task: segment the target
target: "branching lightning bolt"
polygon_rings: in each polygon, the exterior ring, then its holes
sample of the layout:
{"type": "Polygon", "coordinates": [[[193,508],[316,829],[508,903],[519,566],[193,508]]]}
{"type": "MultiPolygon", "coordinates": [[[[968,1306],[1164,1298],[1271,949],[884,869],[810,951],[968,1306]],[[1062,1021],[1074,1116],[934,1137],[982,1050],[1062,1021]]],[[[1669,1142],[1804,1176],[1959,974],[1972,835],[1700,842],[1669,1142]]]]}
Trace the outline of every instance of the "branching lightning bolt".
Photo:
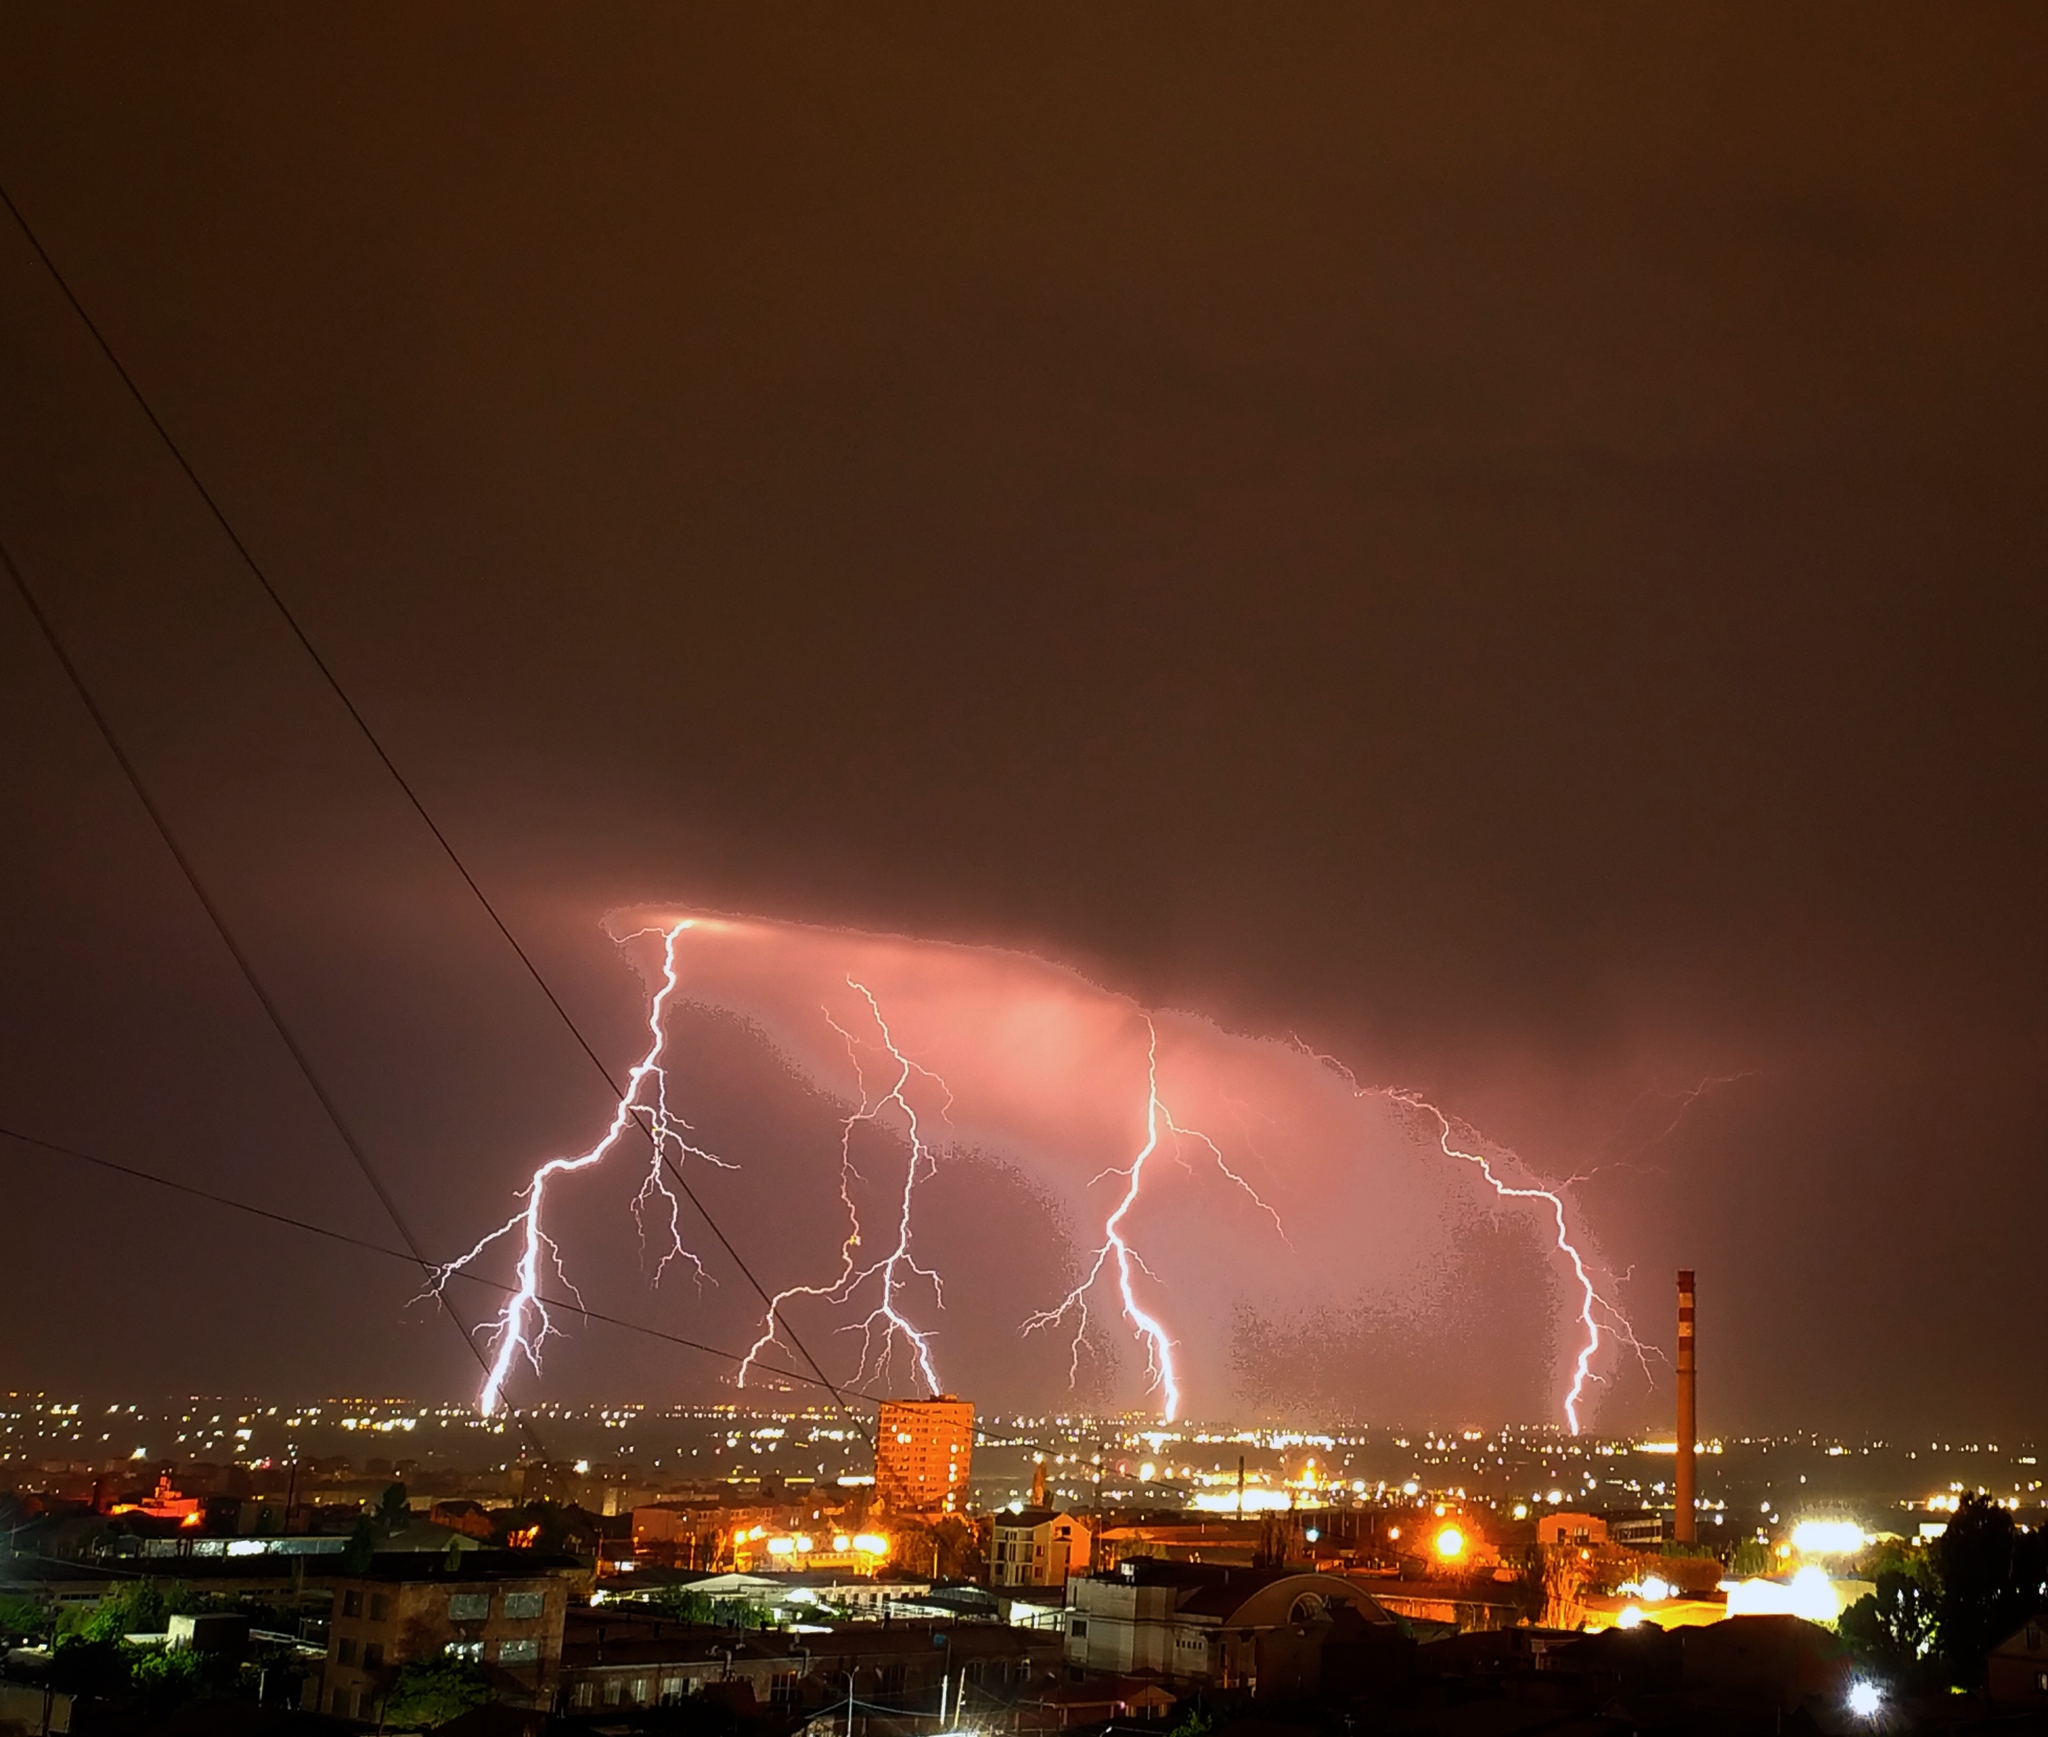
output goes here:
{"type": "Polygon", "coordinates": [[[664,935],[663,982],[649,1006],[649,1048],[631,1072],[604,1137],[587,1152],[542,1163],[519,1196],[524,1204],[506,1223],[482,1238],[466,1253],[439,1269],[428,1291],[433,1294],[502,1239],[513,1237],[518,1241],[517,1285],[496,1318],[481,1327],[494,1354],[477,1402],[485,1416],[498,1411],[512,1366],[522,1358],[539,1374],[541,1348],[557,1331],[539,1290],[543,1255],[570,1294],[582,1300],[563,1268],[559,1248],[544,1226],[548,1185],[553,1179],[600,1165],[636,1122],[644,1128],[651,1146],[650,1169],[632,1203],[644,1246],[650,1209],[666,1215],[663,1248],[654,1273],[656,1283],[672,1260],[686,1261],[700,1280],[706,1277],[702,1264],[681,1242],[679,1204],[663,1173],[669,1152],[732,1168],[686,1137],[690,1125],[670,1109],[662,1060],[666,1047],[666,1014],[678,986],[677,944],[693,923],[685,919],[666,929],[637,931],[664,935]]]}
{"type": "Polygon", "coordinates": [[[871,1279],[879,1278],[879,1299],[868,1315],[845,1330],[862,1333],[862,1353],[856,1383],[884,1376],[898,1340],[908,1347],[924,1384],[934,1396],[942,1390],[930,1343],[930,1330],[916,1327],[898,1305],[908,1275],[929,1281],[936,1304],[944,1307],[943,1284],[937,1272],[919,1264],[912,1253],[912,1218],[917,1185],[936,1171],[938,1159],[924,1138],[918,1112],[908,1093],[914,1079],[929,1081],[945,1094],[942,1117],[953,1102],[951,1090],[937,1074],[906,1056],[896,1042],[872,991],[850,975],[846,981],[864,1000],[896,1073],[892,1084],[881,1096],[871,1098],[859,1040],[826,1010],[826,1020],[845,1042],[860,1087],[861,1104],[842,1121],[840,1193],[850,1227],[841,1247],[841,1270],[828,1284],[789,1286],[771,1298],[762,1331],[738,1367],[736,1381],[742,1388],[756,1360],[778,1341],[784,1304],[799,1296],[843,1306],[871,1279]],[[891,1105],[901,1114],[909,1137],[909,1152],[896,1212],[896,1241],[882,1259],[860,1266],[863,1231],[852,1186],[861,1179],[852,1157],[851,1144],[855,1127],[876,1123],[891,1105]]]}
{"type": "Polygon", "coordinates": [[[1089,1294],[1113,1262],[1124,1316],[1147,1353],[1147,1391],[1161,1392],[1165,1422],[1176,1421],[1182,1397],[1173,1355],[1174,1342],[1162,1322],[1139,1303],[1134,1286],[1136,1272],[1157,1279],[1124,1235],[1124,1222],[1141,1195],[1146,1165],[1159,1149],[1163,1133],[1200,1142],[1208,1149],[1220,1171],[1270,1217],[1277,1232],[1287,1240],[1278,1214],[1241,1175],[1230,1168],[1216,1144],[1208,1135],[1176,1125],[1160,1096],[1158,1081],[1158,1042],[1156,1026],[1146,1016],[1148,1091],[1143,1145],[1127,1166],[1106,1168],[1094,1180],[1117,1175],[1125,1180],[1124,1192],[1104,1224],[1104,1238],[1082,1280],[1053,1308],[1034,1315],[1023,1325],[1025,1334],[1073,1319],[1069,1383],[1078,1383],[1080,1358],[1090,1325],[1089,1294]]]}
{"type": "Polygon", "coordinates": [[[1452,1143],[1457,1125],[1445,1112],[1413,1091],[1389,1087],[1363,1087],[1349,1068],[1335,1058],[1314,1050],[1297,1037],[1296,1048],[1343,1076],[1357,1097],[1377,1096],[1432,1117],[1438,1125],[1438,1146],[1446,1155],[1475,1166],[1493,1191],[1502,1198],[1540,1201],[1546,1204],[1554,1223],[1557,1247],[1568,1259],[1580,1290],[1579,1320],[1585,1335],[1574,1363],[1572,1377],[1563,1401],[1563,1410],[1572,1435],[1581,1433],[1580,1407],[1588,1381],[1594,1379],[1591,1365],[1603,1342],[1602,1316],[1619,1341],[1629,1345],[1641,1359],[1645,1354],[1620,1310],[1597,1290],[1586,1261],[1573,1242],[1562,1194],[1539,1185],[1514,1185],[1497,1176],[1490,1156],[1452,1143]]]}
{"type": "MultiPolygon", "coordinates": [[[[1762,1077],[1762,1070],[1750,1069],[1730,1074],[1704,1077],[1693,1087],[1675,1092],[1660,1092],[1656,1087],[1646,1088],[1624,1113],[1622,1126],[1613,1138],[1617,1144],[1635,1111],[1653,1097],[1668,1096],[1677,1108],[1659,1132],[1637,1143],[1630,1151],[1631,1156],[1646,1152],[1674,1134],[1696,1104],[1710,1092],[1751,1079],[1762,1077]]],[[[1584,1174],[1589,1177],[1601,1170],[1625,1168],[1652,1169],[1657,1167],[1632,1165],[1624,1158],[1593,1166],[1584,1174]]]]}

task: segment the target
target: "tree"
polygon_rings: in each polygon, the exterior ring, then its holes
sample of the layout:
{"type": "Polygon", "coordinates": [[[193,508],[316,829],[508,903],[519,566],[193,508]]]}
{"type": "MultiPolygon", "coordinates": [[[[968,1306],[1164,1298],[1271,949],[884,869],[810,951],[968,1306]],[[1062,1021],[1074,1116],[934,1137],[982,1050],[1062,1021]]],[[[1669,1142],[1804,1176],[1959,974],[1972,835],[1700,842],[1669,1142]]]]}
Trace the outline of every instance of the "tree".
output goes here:
{"type": "Polygon", "coordinates": [[[1511,1601],[1526,1622],[1540,1622],[1546,1603],[1546,1565],[1542,1546],[1532,1543],[1524,1548],[1506,1553],[1503,1564],[1512,1570],[1513,1578],[1508,1584],[1511,1601]]]}
{"type": "Polygon", "coordinates": [[[1737,1579],[1746,1579],[1769,1573],[1771,1565],[1770,1548],[1761,1540],[1751,1537],[1743,1540],[1735,1546],[1730,1559],[1730,1574],[1737,1579]]]}
{"type": "Polygon", "coordinates": [[[982,1579],[987,1569],[972,1526],[956,1516],[941,1516],[928,1521],[903,1517],[892,1523],[892,1561],[900,1567],[931,1575],[936,1579],[982,1579]]]}
{"type": "Polygon", "coordinates": [[[159,1713],[167,1713],[188,1702],[218,1691],[233,1681],[234,1662],[221,1655],[204,1653],[192,1647],[152,1647],[134,1651],[130,1664],[132,1688],[147,1706],[159,1713]]]}
{"type": "Polygon", "coordinates": [[[1939,1580],[1936,1614],[1937,1644],[1951,1684],[1971,1689],[1982,1684],[1988,1652],[2040,1606],[2048,1573],[2048,1532],[2021,1533],[2007,1509],[1979,1495],[1965,1498],[1936,1544],[1935,1559],[1939,1580]]]}
{"type": "Polygon", "coordinates": [[[715,1621],[715,1608],[709,1596],[688,1586],[672,1585],[660,1589],[653,1597],[652,1604],[666,1618],[682,1623],[704,1625],[715,1621]]]}
{"type": "Polygon", "coordinates": [[[1837,1629],[1863,1665],[1901,1687],[1921,1687],[1930,1675],[1936,1650],[1938,1591],[1931,1568],[1923,1559],[1919,1573],[1906,1566],[1879,1569],[1874,1590],[1843,1612],[1837,1629]]]}
{"type": "Polygon", "coordinates": [[[482,1664],[443,1655],[411,1661],[398,1670],[383,1706],[384,1723],[402,1728],[414,1725],[435,1726],[492,1700],[491,1681],[482,1664]]]}
{"type": "Polygon", "coordinates": [[[376,1518],[386,1533],[395,1533],[410,1522],[407,1487],[401,1482],[393,1482],[381,1495],[376,1518]]]}
{"type": "Polygon", "coordinates": [[[24,1597],[0,1597],[0,1635],[25,1637],[40,1639],[48,1635],[55,1624],[52,1611],[38,1600],[24,1597]]]}
{"type": "Polygon", "coordinates": [[[55,1691],[79,1698],[107,1699],[125,1692],[130,1682],[130,1658],[117,1640],[70,1635],[63,1638],[55,1649],[48,1675],[49,1684],[55,1691]]]}
{"type": "Polygon", "coordinates": [[[374,1555],[376,1540],[375,1526],[367,1514],[358,1518],[342,1556],[341,1566],[344,1574],[361,1575],[370,1568],[374,1555]]]}
{"type": "Polygon", "coordinates": [[[123,1636],[133,1633],[163,1633],[167,1626],[167,1609],[164,1595],[154,1581],[138,1579],[102,1599],[82,1624],[80,1632],[85,1640],[96,1642],[118,1642],[123,1636]]]}

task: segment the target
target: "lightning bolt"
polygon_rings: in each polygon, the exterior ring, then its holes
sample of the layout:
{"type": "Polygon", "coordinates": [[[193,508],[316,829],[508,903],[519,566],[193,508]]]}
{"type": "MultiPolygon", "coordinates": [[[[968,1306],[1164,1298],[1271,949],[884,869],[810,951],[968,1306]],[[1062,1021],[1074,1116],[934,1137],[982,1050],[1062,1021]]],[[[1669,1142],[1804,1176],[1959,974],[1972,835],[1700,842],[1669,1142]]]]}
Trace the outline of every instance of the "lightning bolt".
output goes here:
{"type": "MultiPolygon", "coordinates": [[[[1693,1087],[1670,1094],[1677,1108],[1661,1131],[1639,1144],[1634,1150],[1641,1153],[1669,1138],[1675,1132],[1698,1101],[1712,1091],[1750,1079],[1762,1077],[1761,1070],[1752,1069],[1730,1074],[1704,1077],[1693,1087]]],[[[1631,1112],[1654,1094],[1646,1090],[1630,1108],[1631,1112]]]]}
{"type": "Polygon", "coordinates": [[[1158,1040],[1156,1026],[1147,1014],[1147,1096],[1144,1143],[1128,1165],[1103,1170],[1090,1183],[1115,1175],[1126,1182],[1123,1195],[1105,1221],[1104,1236],[1083,1279],[1053,1308],[1031,1316],[1024,1325],[1023,1333],[1050,1328],[1071,1318],[1074,1324],[1070,1361],[1070,1384],[1078,1384],[1080,1358],[1090,1324],[1089,1295],[1113,1262],[1123,1315],[1147,1353],[1147,1391],[1161,1392],[1164,1420],[1173,1423],[1179,1415],[1181,1391],[1173,1355],[1174,1343],[1164,1324],[1138,1302],[1135,1287],[1136,1273],[1158,1280],[1122,1232],[1125,1220],[1140,1197],[1147,1162],[1158,1152],[1163,1134],[1198,1141],[1207,1148],[1220,1171],[1269,1216],[1283,1241],[1288,1240],[1278,1215],[1245,1178],[1229,1167],[1216,1143],[1205,1134],[1176,1125],[1161,1097],[1158,1081],[1158,1040]]]}
{"type": "Polygon", "coordinates": [[[683,920],[666,929],[643,930],[619,938],[623,943],[652,932],[664,936],[663,983],[651,1001],[648,1021],[649,1048],[630,1074],[604,1137],[587,1152],[542,1163],[517,1196],[524,1202],[505,1224],[481,1238],[469,1251],[438,1269],[425,1294],[438,1295],[448,1281],[504,1238],[518,1241],[517,1284],[499,1314],[481,1327],[494,1354],[477,1402],[485,1416],[498,1411],[512,1367],[522,1358],[539,1374],[541,1347],[558,1332],[539,1293],[543,1257],[570,1294],[582,1300],[563,1268],[559,1249],[543,1222],[551,1181],[601,1164],[636,1123],[644,1129],[651,1146],[649,1171],[632,1203],[644,1248],[651,1210],[665,1218],[664,1248],[653,1274],[656,1283],[672,1260],[688,1262],[699,1280],[706,1278],[702,1263],[681,1242],[679,1203],[663,1173],[669,1152],[733,1168],[686,1137],[690,1125],[670,1109],[662,1061],[666,1047],[666,1013],[678,986],[677,945],[693,921],[683,920]]]}
{"type": "Polygon", "coordinates": [[[936,1073],[911,1059],[899,1048],[872,990],[849,975],[846,983],[863,998],[894,1070],[894,1080],[882,1095],[871,1098],[859,1040],[826,1009],[825,1018],[846,1044],[861,1094],[859,1106],[842,1120],[840,1192],[850,1228],[841,1246],[840,1274],[826,1284],[789,1286],[771,1298],[762,1331],[737,1367],[736,1384],[742,1388],[756,1359],[778,1342],[784,1305],[796,1297],[812,1297],[840,1306],[849,1302],[869,1280],[879,1279],[877,1302],[868,1315],[845,1330],[862,1333],[862,1356],[855,1383],[885,1376],[892,1351],[899,1342],[908,1347],[924,1385],[934,1396],[943,1391],[931,1351],[930,1331],[916,1327],[898,1304],[906,1285],[916,1279],[928,1280],[937,1306],[944,1307],[943,1283],[936,1271],[919,1265],[912,1252],[912,1220],[917,1185],[937,1171],[937,1156],[924,1138],[919,1114],[908,1093],[914,1079],[929,1081],[943,1094],[942,1119],[954,1101],[949,1087],[936,1073]],[[850,1147],[856,1127],[876,1123],[891,1106],[901,1115],[909,1137],[909,1153],[895,1211],[896,1242],[880,1260],[860,1266],[863,1231],[853,1185],[861,1180],[850,1147]]]}
{"type": "Polygon", "coordinates": [[[1488,1154],[1452,1144],[1457,1126],[1449,1115],[1417,1093],[1403,1088],[1361,1086],[1353,1072],[1335,1057],[1316,1051],[1296,1036],[1295,1047],[1343,1077],[1357,1097],[1377,1096],[1434,1119],[1438,1126],[1438,1145],[1445,1155],[1475,1166],[1495,1193],[1503,1199],[1542,1201],[1548,1208],[1555,1227],[1556,1245],[1571,1265],[1581,1295],[1577,1319],[1585,1332],[1562,1405],[1571,1434],[1581,1432],[1580,1408],[1588,1381],[1595,1378],[1590,1367],[1603,1341],[1601,1317],[1605,1315],[1615,1336],[1643,1358],[1644,1352],[1620,1310],[1597,1290],[1585,1259],[1573,1242],[1562,1194],[1542,1186],[1512,1184],[1499,1177],[1488,1154]]]}

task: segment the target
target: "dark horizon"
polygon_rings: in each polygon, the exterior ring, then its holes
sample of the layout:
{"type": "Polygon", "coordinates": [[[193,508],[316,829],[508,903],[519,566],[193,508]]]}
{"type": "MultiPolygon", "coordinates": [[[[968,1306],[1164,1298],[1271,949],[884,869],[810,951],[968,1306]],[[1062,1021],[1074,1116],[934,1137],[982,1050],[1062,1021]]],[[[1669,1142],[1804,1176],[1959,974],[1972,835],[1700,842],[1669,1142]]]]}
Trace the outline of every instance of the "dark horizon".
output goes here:
{"type": "MultiPolygon", "coordinates": [[[[2048,20],[2018,7],[1740,18],[1685,5],[1660,12],[1053,10],[1022,17],[531,13],[19,12],[0,28],[0,179],[208,488],[600,1054],[618,1070],[644,1048],[649,979],[604,931],[620,912],[688,908],[934,957],[1039,960],[1189,1033],[1189,1082],[1294,1041],[1437,1105],[1559,1186],[1640,1335],[1669,1353],[1674,1270],[1700,1271],[1702,1431],[1806,1427],[1850,1437],[2042,1434],[2035,1345],[2044,1012],[2042,178],[2048,20]]],[[[585,1061],[376,764],[11,221],[0,219],[0,534],[427,1252],[449,1260],[505,1216],[537,1162],[588,1146],[610,1110],[585,1061]]],[[[0,1124],[384,1245],[397,1235],[234,969],[16,597],[1,599],[0,1124]]],[[[402,1265],[0,1140],[8,1225],[0,1388],[461,1391],[475,1366],[402,1265]]],[[[1151,1250],[1212,1313],[1204,1380],[1256,1366],[1283,1403],[1336,1394],[1554,1416],[1563,1282],[1541,1225],[1465,1195],[1395,1126],[1348,1171],[1295,1114],[1247,1110],[1224,1141],[1246,1174],[1300,1187],[1295,1221],[1349,1255],[1211,1260],[1213,1194],[1150,1221],[1151,1250]]],[[[677,1027],[690,1115],[742,1169],[704,1183],[720,1225],[772,1289],[832,1255],[841,1083],[802,1063],[797,995],[685,992],[677,1027]]],[[[958,1387],[1056,1400],[1061,1350],[1016,1334],[1092,1244],[1039,1115],[965,1105],[978,1143],[934,1181],[926,1233],[958,1278],[958,1387]]],[[[622,1173],[564,1208],[592,1306],[728,1346],[759,1303],[695,1220],[710,1279],[648,1287],[622,1173]]],[[[590,1327],[560,1343],[516,1403],[632,1389],[738,1399],[705,1357],[590,1327]]],[[[1667,1418],[1672,1390],[1612,1365],[1588,1431],[1667,1418]]],[[[1076,1139],[1058,1158],[1082,1172],[1129,1149],[1076,1139]]],[[[960,1030],[959,1000],[932,1002],[932,1049],[960,1030]]]]}

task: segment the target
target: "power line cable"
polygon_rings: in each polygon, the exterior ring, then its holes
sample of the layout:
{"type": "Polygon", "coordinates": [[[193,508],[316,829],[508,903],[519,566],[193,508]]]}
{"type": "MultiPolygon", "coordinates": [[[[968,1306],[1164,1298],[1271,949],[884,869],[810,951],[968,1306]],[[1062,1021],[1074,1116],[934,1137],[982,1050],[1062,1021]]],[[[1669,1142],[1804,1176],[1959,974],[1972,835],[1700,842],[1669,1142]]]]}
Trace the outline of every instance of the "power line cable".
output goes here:
{"type": "MultiPolygon", "coordinates": [[[[135,1166],[122,1163],[0,1124],[0,1136],[40,1150],[347,1246],[418,1266],[417,1255],[135,1166]]],[[[581,1300],[540,1294],[537,1299],[548,1307],[720,1359],[736,1366],[747,1360],[747,1354],[694,1340],[645,1323],[593,1309],[581,1300]]],[[[435,1279],[459,1280],[505,1295],[515,1294],[518,1288],[462,1267],[434,1264],[435,1279]]],[[[817,1377],[756,1359],[751,1366],[808,1387],[826,1387],[817,1377]]],[[[1015,1436],[978,1422],[969,1427],[975,1439],[994,1446],[1020,1446],[1015,1436]]],[[[852,1394],[858,1400],[879,1406],[886,1397],[848,1387],[827,1392],[852,1394]]]]}
{"type": "MultiPolygon", "coordinates": [[[[2,183],[0,197],[33,250],[235,550],[354,724],[479,904],[617,1100],[625,1096],[622,1088],[493,904],[331,669],[153,408],[2,183]]],[[[651,1143],[658,1160],[769,1309],[771,1319],[807,1363],[828,1392],[839,1393],[815,1357],[781,1317],[773,1300],[671,1158],[643,1108],[631,1106],[634,1120],[651,1143]]]]}
{"type": "MultiPolygon", "coordinates": [[[[6,545],[0,542],[0,561],[50,650],[181,873],[364,1178],[424,1274],[431,1277],[437,1270],[425,1255],[398,1206],[279,1007],[265,987],[253,965],[147,787],[6,545]]],[[[446,1312],[486,1375],[490,1366],[470,1327],[450,1307],[446,1312]]],[[[546,1459],[538,1437],[530,1428],[523,1430],[535,1452],[546,1459]]]]}
{"type": "MultiPolygon", "coordinates": [[[[216,1205],[358,1249],[417,1266],[418,1258],[412,1253],[115,1160],[42,1138],[1,1124],[0,1137],[216,1205]]],[[[647,1324],[593,1310],[581,1301],[542,1295],[537,1299],[547,1306],[737,1364],[745,1358],[742,1353],[696,1341],[647,1324]]],[[[518,1288],[467,1269],[436,1267],[433,1271],[509,1296],[518,1288]]],[[[808,1386],[822,1386],[815,1377],[756,1360],[756,1367],[808,1386]]]]}

